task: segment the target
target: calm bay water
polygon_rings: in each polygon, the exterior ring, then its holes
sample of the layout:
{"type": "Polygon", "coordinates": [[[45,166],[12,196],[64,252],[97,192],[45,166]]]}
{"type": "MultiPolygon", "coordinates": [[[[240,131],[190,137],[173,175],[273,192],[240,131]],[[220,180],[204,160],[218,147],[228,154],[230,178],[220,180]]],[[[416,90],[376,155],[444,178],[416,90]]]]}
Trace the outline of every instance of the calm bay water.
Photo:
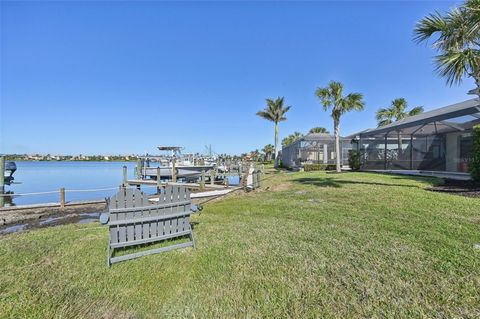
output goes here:
{"type": "MultiPolygon", "coordinates": [[[[5,187],[5,191],[17,194],[52,191],[57,191],[63,186],[66,190],[66,202],[71,201],[101,199],[111,196],[115,194],[115,190],[110,190],[90,192],[71,192],[68,190],[79,190],[118,187],[122,181],[122,168],[125,164],[128,169],[128,177],[133,178],[136,163],[131,162],[32,162],[17,161],[17,170],[14,175],[16,183],[5,187]]],[[[13,205],[59,202],[59,193],[47,194],[24,196],[14,196],[11,200],[13,205]]],[[[6,205],[10,201],[6,198],[6,205]]]]}

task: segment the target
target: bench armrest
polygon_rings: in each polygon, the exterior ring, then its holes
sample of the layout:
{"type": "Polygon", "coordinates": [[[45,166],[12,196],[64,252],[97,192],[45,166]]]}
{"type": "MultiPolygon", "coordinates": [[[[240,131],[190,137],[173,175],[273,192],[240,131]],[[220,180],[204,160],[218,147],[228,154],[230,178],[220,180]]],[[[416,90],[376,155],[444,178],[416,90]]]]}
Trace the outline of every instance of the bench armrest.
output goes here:
{"type": "Polygon", "coordinates": [[[190,209],[193,213],[201,212],[203,210],[203,206],[194,204],[191,204],[190,209]]]}
{"type": "Polygon", "coordinates": [[[101,224],[106,225],[104,224],[108,224],[110,216],[110,214],[105,212],[106,213],[101,213],[99,219],[101,224]]]}

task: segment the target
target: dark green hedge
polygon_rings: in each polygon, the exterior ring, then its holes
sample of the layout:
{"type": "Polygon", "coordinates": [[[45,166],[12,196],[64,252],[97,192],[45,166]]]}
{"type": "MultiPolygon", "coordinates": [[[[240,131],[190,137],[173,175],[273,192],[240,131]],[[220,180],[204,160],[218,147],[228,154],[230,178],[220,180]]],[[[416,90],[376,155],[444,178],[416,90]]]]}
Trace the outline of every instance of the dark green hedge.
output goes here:
{"type": "Polygon", "coordinates": [[[349,150],[348,153],[348,160],[350,168],[354,171],[358,171],[360,168],[361,163],[360,162],[360,154],[358,151],[354,150],[349,150]]]}
{"type": "Polygon", "coordinates": [[[473,180],[480,183],[480,125],[475,125],[477,126],[474,126],[472,131],[473,143],[473,159],[470,165],[471,177],[472,175],[473,180]]]}
{"type": "Polygon", "coordinates": [[[320,171],[331,170],[335,170],[336,168],[337,167],[333,164],[305,164],[304,167],[304,171],[320,171]]]}

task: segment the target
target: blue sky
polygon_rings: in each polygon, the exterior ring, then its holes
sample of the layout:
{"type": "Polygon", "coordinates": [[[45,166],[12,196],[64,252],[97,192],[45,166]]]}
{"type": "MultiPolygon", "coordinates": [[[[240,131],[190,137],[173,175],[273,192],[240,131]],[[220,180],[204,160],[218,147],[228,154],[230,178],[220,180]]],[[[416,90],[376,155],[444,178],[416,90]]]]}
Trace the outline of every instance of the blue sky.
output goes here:
{"type": "Polygon", "coordinates": [[[375,125],[374,113],[379,107],[388,106],[393,98],[405,97],[412,106],[423,105],[427,110],[468,99],[467,91],[475,86],[469,78],[461,86],[449,87],[434,72],[432,61],[434,53],[429,46],[415,44],[412,40],[412,31],[418,19],[435,10],[447,10],[461,2],[358,2],[45,2],[9,2],[1,1],[0,101],[1,105],[0,152],[13,153],[120,154],[154,152],[157,145],[182,145],[189,151],[203,151],[208,143],[218,153],[241,153],[273,143],[273,124],[256,117],[255,113],[265,106],[264,98],[282,96],[292,108],[279,128],[281,138],[295,131],[305,132],[316,125],[332,129],[331,116],[323,111],[314,94],[315,88],[334,80],[343,82],[347,91],[362,92],[367,106],[363,112],[347,114],[342,120],[341,131],[343,136],[375,125]]]}

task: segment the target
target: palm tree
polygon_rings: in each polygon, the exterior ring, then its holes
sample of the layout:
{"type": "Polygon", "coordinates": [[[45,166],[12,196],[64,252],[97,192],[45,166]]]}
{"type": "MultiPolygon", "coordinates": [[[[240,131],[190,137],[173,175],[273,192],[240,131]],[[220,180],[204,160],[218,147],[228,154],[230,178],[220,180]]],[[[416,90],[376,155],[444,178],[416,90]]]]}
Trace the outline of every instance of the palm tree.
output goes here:
{"type": "MultiPolygon", "coordinates": [[[[421,105],[413,108],[407,112],[406,110],[408,106],[407,101],[403,98],[396,98],[391,102],[391,106],[387,108],[380,108],[376,113],[376,117],[379,127],[384,126],[403,119],[407,117],[423,113],[424,109],[421,105]]],[[[397,132],[398,144],[398,155],[400,156],[403,151],[402,146],[402,139],[401,132],[399,131],[397,132]]]]}
{"type": "Polygon", "coordinates": [[[262,150],[265,154],[266,156],[266,160],[269,161],[270,161],[275,150],[274,145],[270,144],[266,144],[262,150]]]}
{"type": "Polygon", "coordinates": [[[291,144],[297,140],[303,137],[303,134],[299,132],[293,132],[295,133],[291,134],[283,139],[282,140],[282,146],[287,146],[291,144]]]}
{"type": "Polygon", "coordinates": [[[309,130],[309,133],[318,133],[329,134],[329,132],[326,128],[322,127],[314,127],[309,130]]]}
{"type": "Polygon", "coordinates": [[[275,123],[275,167],[279,166],[278,165],[278,123],[287,120],[285,115],[292,106],[284,106],[284,97],[278,97],[274,100],[268,97],[266,100],[267,105],[265,109],[256,113],[260,117],[267,120],[275,123]]]}
{"type": "Polygon", "coordinates": [[[439,54],[435,57],[436,69],[440,76],[445,77],[448,85],[459,84],[465,76],[471,77],[475,80],[477,88],[469,92],[471,94],[477,94],[480,98],[480,0],[468,0],[462,5],[443,15],[437,12],[429,15],[418,22],[414,31],[415,35],[414,40],[418,43],[425,42],[434,37],[433,46],[439,54]]]}
{"type": "Polygon", "coordinates": [[[250,156],[253,161],[258,162],[260,158],[261,154],[259,150],[257,149],[255,150],[250,152],[250,156]]]}
{"type": "Polygon", "coordinates": [[[363,110],[365,104],[363,100],[363,95],[359,93],[350,93],[343,97],[343,84],[335,81],[331,81],[326,88],[317,88],[315,94],[320,100],[325,111],[331,108],[331,113],[334,123],[335,146],[336,150],[336,168],[337,172],[341,172],[340,155],[341,157],[340,142],[340,120],[342,115],[353,110],[363,110]]]}
{"type": "Polygon", "coordinates": [[[376,113],[376,117],[379,127],[384,126],[403,119],[409,116],[417,115],[423,112],[424,110],[423,106],[418,106],[413,108],[407,112],[406,110],[408,106],[407,101],[403,98],[396,98],[391,102],[391,106],[387,108],[380,108],[376,113]]]}

